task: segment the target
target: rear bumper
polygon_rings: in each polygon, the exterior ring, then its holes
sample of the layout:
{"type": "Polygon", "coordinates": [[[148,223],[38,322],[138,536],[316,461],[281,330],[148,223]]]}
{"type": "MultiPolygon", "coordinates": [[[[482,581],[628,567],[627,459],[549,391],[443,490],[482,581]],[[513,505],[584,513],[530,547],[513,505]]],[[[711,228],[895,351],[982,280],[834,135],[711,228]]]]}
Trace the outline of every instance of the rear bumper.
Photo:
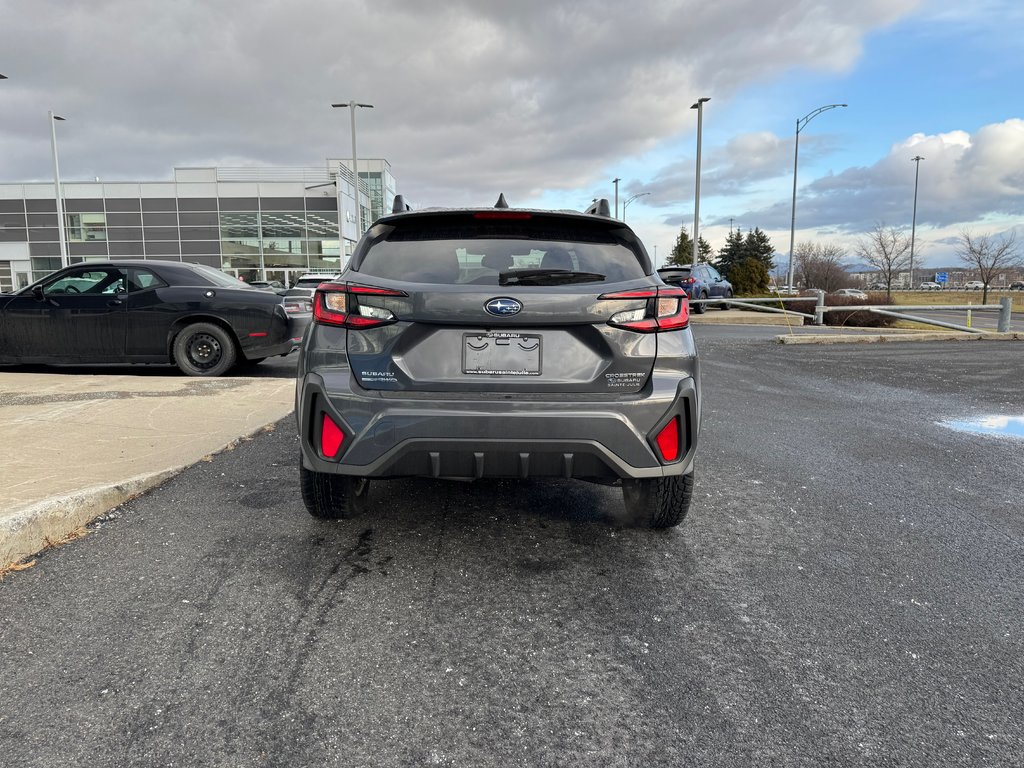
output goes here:
{"type": "Polygon", "coordinates": [[[314,471],[377,478],[410,476],[467,479],[494,478],[562,477],[606,481],[627,478],[654,478],[684,474],[691,470],[698,435],[699,415],[696,382],[691,377],[654,376],[648,389],[634,398],[587,401],[484,399],[404,398],[387,397],[355,387],[346,375],[331,379],[330,388],[319,374],[309,372],[299,382],[297,417],[304,466],[314,471]],[[682,451],[679,460],[667,464],[659,460],[654,436],[676,415],[680,418],[682,451]],[[324,413],[340,426],[345,436],[338,459],[324,457],[319,448],[324,413]]]}

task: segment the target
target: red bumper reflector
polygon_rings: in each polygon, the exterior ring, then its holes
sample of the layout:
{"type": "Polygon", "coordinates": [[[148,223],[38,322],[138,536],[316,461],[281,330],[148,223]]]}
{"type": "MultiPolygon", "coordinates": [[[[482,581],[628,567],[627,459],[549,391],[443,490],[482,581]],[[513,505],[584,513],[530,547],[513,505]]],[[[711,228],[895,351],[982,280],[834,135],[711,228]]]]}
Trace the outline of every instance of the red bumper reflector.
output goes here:
{"type": "Polygon", "coordinates": [[[268,336],[268,332],[255,332],[249,334],[249,337],[264,337],[268,336]]]}
{"type": "Polygon", "coordinates": [[[321,435],[321,450],[323,455],[328,458],[333,458],[339,453],[344,439],[344,434],[338,425],[325,413],[323,415],[321,435]]]}
{"type": "Polygon", "coordinates": [[[662,454],[664,461],[669,462],[675,461],[679,458],[680,452],[680,440],[679,417],[677,416],[672,418],[658,434],[656,440],[658,447],[662,454]]]}

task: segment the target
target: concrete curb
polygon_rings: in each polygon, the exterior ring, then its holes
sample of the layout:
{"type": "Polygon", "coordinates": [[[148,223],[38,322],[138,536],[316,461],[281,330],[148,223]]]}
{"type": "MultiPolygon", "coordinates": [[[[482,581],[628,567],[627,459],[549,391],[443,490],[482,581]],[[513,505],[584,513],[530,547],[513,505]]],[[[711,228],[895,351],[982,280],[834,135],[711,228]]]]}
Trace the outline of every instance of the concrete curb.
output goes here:
{"type": "Polygon", "coordinates": [[[1020,332],[997,333],[991,332],[968,333],[964,332],[924,332],[845,335],[818,335],[806,334],[797,336],[784,335],[775,337],[779,344],[827,344],[912,342],[955,341],[974,341],[978,340],[997,341],[1024,340],[1024,333],[1020,332]]]}
{"type": "Polygon", "coordinates": [[[92,487],[75,493],[43,501],[17,511],[0,521],[0,572],[9,566],[64,540],[99,516],[130,499],[158,486],[187,468],[181,467],[140,475],[117,483],[92,487]]]}

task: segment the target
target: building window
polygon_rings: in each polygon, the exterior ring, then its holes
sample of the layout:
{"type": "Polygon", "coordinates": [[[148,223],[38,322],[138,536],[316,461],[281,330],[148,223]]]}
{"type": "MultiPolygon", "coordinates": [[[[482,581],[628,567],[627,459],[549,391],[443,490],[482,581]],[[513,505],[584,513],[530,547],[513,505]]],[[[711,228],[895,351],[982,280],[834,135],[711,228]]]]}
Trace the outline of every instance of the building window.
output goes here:
{"type": "Polygon", "coordinates": [[[74,242],[106,241],[107,237],[106,224],[106,217],[104,213],[68,213],[67,216],[69,241],[74,242]]]}

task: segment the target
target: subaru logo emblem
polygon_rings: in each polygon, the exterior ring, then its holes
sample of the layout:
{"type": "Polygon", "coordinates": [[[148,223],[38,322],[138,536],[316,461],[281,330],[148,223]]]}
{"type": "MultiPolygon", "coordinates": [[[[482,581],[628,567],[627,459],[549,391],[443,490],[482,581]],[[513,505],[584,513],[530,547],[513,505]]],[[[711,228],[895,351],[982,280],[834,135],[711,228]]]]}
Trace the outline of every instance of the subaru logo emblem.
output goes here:
{"type": "Polygon", "coordinates": [[[497,316],[509,316],[514,315],[520,312],[523,305],[517,300],[512,298],[503,297],[499,298],[495,298],[487,302],[484,307],[488,313],[497,316]]]}

